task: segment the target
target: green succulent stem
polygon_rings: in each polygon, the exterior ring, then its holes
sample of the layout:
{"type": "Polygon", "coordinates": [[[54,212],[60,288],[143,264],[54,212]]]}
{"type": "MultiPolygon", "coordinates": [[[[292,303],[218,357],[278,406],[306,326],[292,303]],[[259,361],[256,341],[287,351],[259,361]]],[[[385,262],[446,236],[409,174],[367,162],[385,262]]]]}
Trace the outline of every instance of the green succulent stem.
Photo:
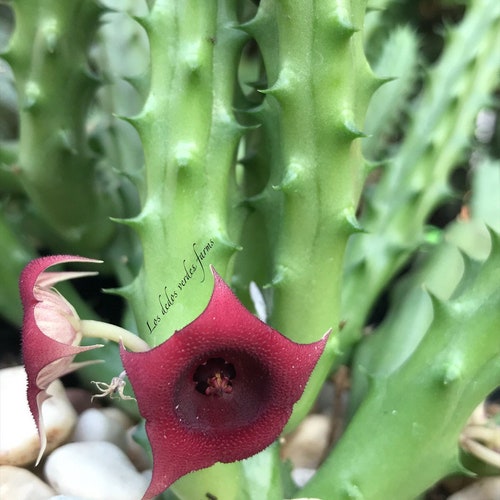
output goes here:
{"type": "MultiPolygon", "coordinates": [[[[208,2],[174,2],[161,0],[156,2],[147,16],[138,20],[146,31],[150,45],[151,69],[149,94],[141,114],[129,120],[139,133],[145,151],[144,194],[141,213],[135,218],[121,221],[136,230],[142,244],[143,265],[137,278],[119,292],[128,299],[133,310],[140,336],[151,346],[157,345],[198,316],[207,304],[213,284],[209,269],[211,263],[221,276],[230,276],[230,261],[236,250],[243,212],[234,189],[234,169],[237,147],[244,128],[236,122],[233,112],[233,104],[239,56],[247,36],[237,28],[236,7],[234,1],[208,2]]],[[[212,468],[194,473],[174,484],[171,488],[179,498],[204,497],[207,492],[219,495],[222,487],[227,498],[236,500],[241,489],[241,464],[218,464],[212,468]],[[221,487],[220,475],[232,478],[221,487]]]]}
{"type": "MultiPolygon", "coordinates": [[[[259,110],[264,126],[277,128],[270,138],[274,153],[270,159],[268,183],[261,194],[250,201],[256,210],[266,215],[266,227],[271,250],[269,284],[271,291],[270,323],[293,340],[304,343],[316,340],[333,328],[336,334],[340,318],[340,289],[344,251],[349,236],[357,230],[355,212],[364,174],[360,140],[362,126],[369,99],[379,83],[370,70],[364,56],[361,36],[357,29],[363,25],[365,2],[352,5],[345,2],[320,0],[310,3],[287,1],[262,1],[256,18],[244,28],[256,38],[263,56],[269,87],[263,91],[267,102],[259,110]]],[[[336,337],[332,335],[325,353],[310,381],[304,397],[297,407],[291,425],[305,415],[320,388],[336,352],[336,337]]]]}
{"type": "Polygon", "coordinates": [[[232,1],[210,2],[202,1],[178,2],[158,0],[146,17],[139,19],[149,37],[151,60],[151,79],[149,94],[141,114],[129,120],[140,134],[145,156],[145,193],[140,214],[135,218],[123,221],[138,233],[143,247],[143,266],[136,280],[120,292],[131,302],[141,337],[154,347],[198,316],[207,304],[213,286],[208,264],[213,264],[220,276],[228,276],[230,259],[238,248],[236,239],[239,235],[242,212],[238,207],[238,198],[230,188],[234,182],[234,168],[237,146],[244,128],[236,122],[232,109],[239,56],[247,36],[237,28],[236,4],[232,1]]]}
{"type": "MultiPolygon", "coordinates": [[[[459,435],[476,406],[497,386],[500,369],[500,344],[498,340],[498,324],[500,320],[500,237],[492,232],[493,247],[490,256],[482,266],[471,263],[467,266],[462,286],[455,299],[446,302],[431,296],[435,316],[422,339],[401,363],[384,365],[369,374],[371,381],[368,391],[345,433],[313,479],[299,492],[303,496],[341,499],[383,499],[388,498],[413,499],[441,478],[448,475],[466,472],[459,459],[459,435]],[[353,453],[361,447],[362,452],[353,453]]],[[[393,348],[395,356],[400,343],[380,344],[383,349],[393,348]]]]}
{"type": "Polygon", "coordinates": [[[488,103],[491,94],[497,84],[500,61],[497,48],[500,43],[500,4],[494,0],[477,0],[471,4],[462,22],[456,27],[448,31],[445,37],[447,42],[442,56],[429,73],[424,90],[418,99],[407,134],[400,148],[381,170],[380,182],[368,190],[361,223],[368,233],[354,236],[350,243],[344,270],[345,285],[342,296],[342,315],[346,325],[339,337],[341,351],[348,353],[351,346],[360,340],[363,328],[376,299],[413,253],[426,239],[427,220],[437,205],[453,195],[448,183],[449,174],[458,166],[471,142],[477,113],[488,103]]]}
{"type": "Polygon", "coordinates": [[[18,326],[22,324],[23,311],[21,303],[19,299],[19,289],[18,280],[24,266],[35,257],[35,253],[21,237],[14,231],[5,214],[0,211],[0,280],[2,284],[0,288],[0,313],[12,324],[18,326]]]}
{"type": "Polygon", "coordinates": [[[41,216],[68,244],[69,248],[78,247],[80,253],[92,254],[111,239],[115,229],[108,216],[120,214],[120,206],[110,179],[96,168],[96,160],[89,148],[85,126],[88,110],[98,85],[98,79],[88,67],[87,52],[99,23],[102,10],[93,0],[71,0],[60,2],[53,0],[42,0],[38,2],[16,0],[12,2],[16,20],[16,27],[4,57],[13,69],[18,96],[20,113],[20,130],[18,166],[20,179],[26,192],[41,216]]]}

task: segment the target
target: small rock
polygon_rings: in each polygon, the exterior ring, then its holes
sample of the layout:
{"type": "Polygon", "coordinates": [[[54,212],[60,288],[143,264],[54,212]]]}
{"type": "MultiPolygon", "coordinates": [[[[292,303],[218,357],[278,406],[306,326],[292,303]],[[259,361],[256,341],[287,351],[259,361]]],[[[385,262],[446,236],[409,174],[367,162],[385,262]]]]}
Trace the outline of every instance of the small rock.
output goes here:
{"type": "Polygon", "coordinates": [[[451,495],[447,500],[496,500],[500,499],[500,477],[489,477],[487,478],[483,478],[475,482],[463,489],[451,495]]]}
{"type": "MultiPolygon", "coordinates": [[[[39,452],[39,439],[34,420],[29,409],[26,395],[27,377],[23,366],[5,368],[0,370],[0,465],[26,465],[35,461],[39,452]]],[[[42,412],[47,438],[47,452],[58,446],[68,438],[76,421],[76,413],[66,397],[63,384],[57,379],[49,386],[48,392],[53,396],[43,403],[42,412]]]]}
{"type": "Polygon", "coordinates": [[[113,420],[118,424],[124,429],[126,430],[134,425],[134,421],[122,410],[116,407],[109,407],[101,408],[101,412],[109,418],[113,420]]]}
{"type": "Polygon", "coordinates": [[[52,497],[48,500],[87,500],[81,497],[72,496],[64,495],[56,495],[52,497]]]}
{"type": "Polygon", "coordinates": [[[147,481],[135,468],[123,452],[114,444],[107,442],[79,442],[64,445],[53,452],[46,461],[44,471],[50,485],[60,494],[85,498],[87,500],[138,500],[142,497],[148,485],[147,481]]]}
{"type": "MultiPolygon", "coordinates": [[[[72,436],[72,440],[77,442],[98,441],[105,441],[110,442],[125,450],[126,448],[126,427],[123,426],[124,421],[119,418],[114,414],[110,412],[105,412],[102,410],[91,408],[84,411],[79,417],[72,436]]],[[[116,411],[121,413],[119,409],[116,411]]]]}
{"type": "Polygon", "coordinates": [[[331,421],[328,416],[320,414],[312,414],[307,417],[303,421],[292,434],[286,437],[282,450],[283,457],[290,460],[295,467],[314,469],[318,467],[328,447],[331,428],[331,421]]]}
{"type": "Polygon", "coordinates": [[[49,500],[56,492],[39,478],[31,472],[23,468],[6,465],[0,466],[0,498],[7,500],[49,500]]]}
{"type": "Polygon", "coordinates": [[[144,478],[145,482],[149,485],[150,481],[151,483],[152,475],[152,469],[148,469],[141,472],[141,476],[144,478]]]}
{"type": "Polygon", "coordinates": [[[291,475],[292,479],[296,485],[300,488],[304,487],[309,480],[313,477],[316,472],[316,469],[302,468],[296,468],[292,470],[291,475]]]}

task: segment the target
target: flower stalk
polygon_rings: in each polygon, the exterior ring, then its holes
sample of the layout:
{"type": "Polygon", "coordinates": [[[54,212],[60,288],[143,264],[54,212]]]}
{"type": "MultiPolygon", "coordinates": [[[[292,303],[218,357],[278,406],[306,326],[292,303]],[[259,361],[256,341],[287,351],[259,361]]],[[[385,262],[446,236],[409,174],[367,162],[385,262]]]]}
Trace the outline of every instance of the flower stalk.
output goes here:
{"type": "Polygon", "coordinates": [[[82,337],[89,338],[99,338],[114,342],[118,344],[123,344],[128,349],[134,352],[140,352],[149,350],[150,346],[148,344],[135,334],[123,328],[112,324],[94,320],[79,320],[79,327],[82,337]]]}

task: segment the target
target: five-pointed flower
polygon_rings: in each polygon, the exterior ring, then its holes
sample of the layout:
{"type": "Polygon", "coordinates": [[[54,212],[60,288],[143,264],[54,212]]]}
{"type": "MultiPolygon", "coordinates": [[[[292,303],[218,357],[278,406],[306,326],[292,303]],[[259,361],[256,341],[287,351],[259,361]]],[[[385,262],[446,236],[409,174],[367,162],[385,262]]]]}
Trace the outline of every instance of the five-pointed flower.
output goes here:
{"type": "Polygon", "coordinates": [[[47,272],[46,269],[57,264],[71,262],[101,262],[87,258],[64,255],[39,258],[29,263],[22,272],[20,279],[20,293],[24,311],[22,334],[22,351],[28,379],[27,396],[30,409],[36,423],[41,443],[41,447],[37,462],[38,463],[45,449],[47,442],[41,411],[42,403],[51,396],[46,391],[52,381],[88,363],[74,363],[73,358],[81,352],[101,346],[97,345],[85,347],[78,346],[82,337],[79,327],[80,320],[73,306],[52,287],[57,283],[66,280],[96,274],[91,272],[47,272]]]}
{"type": "Polygon", "coordinates": [[[243,306],[218,274],[212,269],[215,282],[211,299],[202,314],[159,346],[146,352],[132,353],[121,348],[122,361],[135,393],[141,414],[146,420],[146,429],[153,453],[153,469],[151,483],[143,498],[147,499],[162,492],[183,475],[219,462],[232,462],[252,456],[267,447],[279,436],[290,416],[295,402],[300,398],[310,375],[325,347],[327,334],[318,342],[306,345],[296,344],[258,319],[243,306]]]}

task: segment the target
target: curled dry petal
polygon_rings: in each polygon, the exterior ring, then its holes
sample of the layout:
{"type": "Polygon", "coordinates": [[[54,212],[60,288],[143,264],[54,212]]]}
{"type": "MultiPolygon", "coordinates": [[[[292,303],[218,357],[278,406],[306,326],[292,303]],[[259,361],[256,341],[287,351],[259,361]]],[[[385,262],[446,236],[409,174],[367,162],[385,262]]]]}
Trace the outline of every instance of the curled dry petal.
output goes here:
{"type": "Polygon", "coordinates": [[[146,429],[152,449],[154,462],[151,482],[144,498],[150,498],[160,493],[186,473],[210,466],[217,462],[233,462],[253,455],[267,447],[279,436],[290,416],[295,402],[300,398],[310,375],[324,349],[328,334],[316,343],[302,345],[293,342],[254,316],[243,306],[218,274],[212,269],[215,281],[213,293],[205,311],[192,322],[159,346],[146,352],[134,353],[121,349],[122,362],[134,389],[141,414],[146,418],[146,429]]]}
{"type": "Polygon", "coordinates": [[[78,329],[79,319],[76,312],[69,302],[51,286],[65,280],[96,274],[91,272],[45,272],[46,269],[57,264],[71,262],[101,262],[96,260],[75,256],[59,255],[39,258],[29,263],[22,272],[20,279],[20,293],[24,311],[22,334],[22,351],[28,379],[27,396],[30,409],[37,426],[41,444],[40,452],[37,463],[40,459],[46,446],[46,438],[41,411],[41,405],[50,396],[46,391],[51,382],[87,363],[73,363],[74,356],[84,351],[101,346],[78,347],[82,336],[78,329]]]}

